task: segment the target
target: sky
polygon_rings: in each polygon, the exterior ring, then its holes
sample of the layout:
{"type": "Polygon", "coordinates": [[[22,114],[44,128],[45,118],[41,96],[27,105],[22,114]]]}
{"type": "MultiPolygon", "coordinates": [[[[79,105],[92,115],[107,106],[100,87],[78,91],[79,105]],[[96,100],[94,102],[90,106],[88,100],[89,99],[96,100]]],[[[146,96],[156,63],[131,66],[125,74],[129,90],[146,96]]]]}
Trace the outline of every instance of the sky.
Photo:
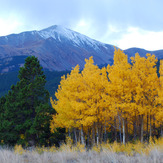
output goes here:
{"type": "Polygon", "coordinates": [[[46,28],[53,25],[61,25],[65,27],[73,30],[97,40],[105,43],[117,46],[123,50],[128,48],[135,47],[143,48],[147,50],[156,50],[163,49],[163,0],[0,0],[0,36],[3,36],[14,33],[19,33],[24,31],[39,30],[46,28]]]}

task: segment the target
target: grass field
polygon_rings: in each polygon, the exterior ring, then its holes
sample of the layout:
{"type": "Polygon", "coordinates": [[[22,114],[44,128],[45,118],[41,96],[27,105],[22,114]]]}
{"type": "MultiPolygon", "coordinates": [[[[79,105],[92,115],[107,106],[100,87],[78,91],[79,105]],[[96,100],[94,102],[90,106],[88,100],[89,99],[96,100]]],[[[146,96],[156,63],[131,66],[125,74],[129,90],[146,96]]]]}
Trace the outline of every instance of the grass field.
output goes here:
{"type": "Polygon", "coordinates": [[[82,144],[78,144],[75,146],[71,145],[70,143],[64,144],[58,149],[57,147],[45,148],[46,147],[38,148],[38,147],[30,149],[24,149],[20,146],[18,145],[13,148],[14,149],[1,148],[0,153],[0,163],[131,163],[163,163],[163,139],[152,141],[151,142],[147,144],[147,143],[142,144],[139,142],[133,144],[129,143],[125,145],[122,145],[116,142],[111,144],[110,143],[104,144],[98,147],[94,146],[91,150],[87,151],[82,144]]]}

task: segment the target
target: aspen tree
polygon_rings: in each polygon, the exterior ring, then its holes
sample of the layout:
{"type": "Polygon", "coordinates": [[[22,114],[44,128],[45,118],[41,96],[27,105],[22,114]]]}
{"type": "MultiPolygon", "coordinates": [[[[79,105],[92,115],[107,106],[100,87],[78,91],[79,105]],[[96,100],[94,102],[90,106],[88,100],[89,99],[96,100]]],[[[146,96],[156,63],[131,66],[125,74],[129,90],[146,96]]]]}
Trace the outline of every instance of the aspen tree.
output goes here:
{"type": "Polygon", "coordinates": [[[160,60],[160,67],[159,71],[160,75],[159,81],[158,94],[157,102],[158,102],[156,117],[157,120],[161,129],[161,135],[163,138],[163,60],[160,60]]]}
{"type": "MultiPolygon", "coordinates": [[[[111,67],[110,65],[101,69],[96,65],[95,65],[92,57],[85,59],[85,64],[84,68],[80,73],[78,64],[67,77],[63,76],[60,83],[58,90],[55,94],[57,101],[51,99],[52,106],[56,110],[57,114],[53,118],[51,122],[51,129],[53,130],[57,127],[64,127],[74,132],[75,141],[81,141],[83,145],[87,142],[88,145],[97,143],[97,145],[104,140],[106,142],[107,131],[114,131],[116,136],[119,129],[120,137],[121,142],[121,132],[123,132],[123,143],[125,143],[129,134],[134,134],[134,139],[139,134],[143,143],[144,129],[148,132],[150,123],[150,137],[152,132],[152,127],[162,125],[162,75],[158,79],[155,66],[157,61],[154,55],[147,54],[147,58],[143,57],[140,57],[138,53],[133,57],[131,57],[132,64],[129,63],[127,55],[123,53],[120,49],[115,49],[114,56],[114,63],[111,67]],[[133,130],[131,128],[133,124],[133,130]]],[[[162,74],[162,69],[160,66],[160,74],[162,74]]]]}
{"type": "Polygon", "coordinates": [[[78,99],[79,101],[77,94],[77,89],[78,91],[80,86],[79,81],[81,77],[81,76],[79,72],[79,67],[78,65],[71,71],[70,76],[68,73],[67,78],[64,76],[63,76],[60,83],[59,87],[55,95],[58,100],[56,101],[51,99],[51,102],[53,109],[54,107],[57,113],[58,114],[53,117],[53,121],[51,123],[51,128],[52,130],[56,128],[57,127],[66,127],[64,128],[79,127],[80,125],[80,111],[82,106],[82,102],[78,104],[78,99]]]}
{"type": "Polygon", "coordinates": [[[95,66],[94,63],[94,62],[92,57],[90,57],[88,61],[86,58],[86,63],[82,73],[84,84],[85,89],[84,94],[85,106],[83,122],[84,126],[87,126],[92,128],[93,131],[93,126],[95,125],[96,134],[96,138],[97,146],[99,143],[99,139],[101,142],[103,131],[103,126],[104,120],[103,113],[105,109],[105,105],[104,103],[103,96],[105,93],[105,82],[107,82],[107,77],[105,68],[104,67],[101,71],[96,64],[95,66]]]}
{"type": "MultiPolygon", "coordinates": [[[[132,69],[132,75],[133,87],[135,90],[133,96],[133,100],[135,101],[136,107],[137,108],[140,119],[141,125],[141,131],[140,135],[141,139],[141,142],[143,142],[144,128],[144,123],[145,115],[150,117],[150,119],[155,115],[156,107],[157,104],[155,99],[158,93],[157,89],[158,85],[158,79],[156,71],[156,67],[155,67],[157,60],[154,55],[148,54],[147,53],[147,58],[141,57],[140,57],[138,53],[134,55],[136,56],[131,58],[133,64],[132,69]]],[[[150,131],[151,129],[151,123],[150,125],[150,131]]]]}
{"type": "Polygon", "coordinates": [[[131,66],[128,62],[128,57],[119,49],[115,49],[114,56],[114,63],[112,67],[108,66],[107,70],[108,70],[109,75],[108,76],[111,84],[109,88],[111,88],[112,95],[114,98],[114,105],[112,106],[116,106],[117,117],[118,115],[119,116],[120,124],[122,119],[123,133],[123,142],[125,145],[125,120],[128,113],[131,99],[130,84],[130,80],[131,66]]]}

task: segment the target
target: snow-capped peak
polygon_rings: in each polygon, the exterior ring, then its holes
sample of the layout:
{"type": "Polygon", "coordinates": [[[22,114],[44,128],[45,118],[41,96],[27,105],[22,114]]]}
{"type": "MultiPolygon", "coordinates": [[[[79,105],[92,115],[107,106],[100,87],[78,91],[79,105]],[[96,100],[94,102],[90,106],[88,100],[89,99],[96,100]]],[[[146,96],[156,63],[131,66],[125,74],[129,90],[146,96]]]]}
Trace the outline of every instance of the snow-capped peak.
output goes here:
{"type": "Polygon", "coordinates": [[[86,44],[93,47],[93,48],[98,49],[98,46],[102,44],[103,46],[104,44],[100,42],[99,42],[88,37],[79,33],[63,27],[61,26],[55,25],[53,26],[52,26],[48,28],[44,29],[40,31],[38,31],[39,35],[43,38],[46,39],[50,37],[51,37],[57,40],[62,41],[62,39],[66,39],[65,38],[69,40],[70,41],[71,41],[77,46],[85,45],[86,44]]]}

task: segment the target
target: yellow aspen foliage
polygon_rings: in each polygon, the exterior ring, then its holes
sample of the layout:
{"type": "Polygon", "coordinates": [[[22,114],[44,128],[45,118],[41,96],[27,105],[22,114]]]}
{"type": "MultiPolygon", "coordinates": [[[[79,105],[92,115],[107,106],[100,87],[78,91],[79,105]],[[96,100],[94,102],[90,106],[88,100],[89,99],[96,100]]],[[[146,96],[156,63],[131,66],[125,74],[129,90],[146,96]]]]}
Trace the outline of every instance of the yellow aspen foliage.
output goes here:
{"type": "Polygon", "coordinates": [[[160,123],[161,124],[163,125],[163,60],[160,60],[160,67],[159,71],[160,75],[159,81],[158,94],[158,100],[157,98],[158,104],[157,109],[157,113],[156,117],[157,119],[160,123]]]}
{"type": "Polygon", "coordinates": [[[128,57],[119,49],[115,49],[114,56],[114,63],[111,67],[109,64],[107,68],[108,76],[110,82],[107,88],[108,92],[109,95],[109,91],[112,97],[112,102],[113,108],[116,108],[117,115],[119,111],[120,112],[122,117],[123,116],[128,112],[132,111],[128,109],[132,107],[130,106],[131,98],[131,88],[132,88],[130,76],[131,76],[131,66],[128,62],[128,57]]]}
{"type": "Polygon", "coordinates": [[[125,126],[128,125],[129,120],[131,113],[132,115],[131,103],[132,97],[131,90],[132,92],[131,77],[131,64],[128,63],[128,58],[126,54],[122,51],[119,49],[115,49],[114,56],[114,64],[111,66],[108,65],[107,70],[110,83],[108,88],[108,92],[110,92],[113,100],[112,101],[112,110],[114,110],[114,114],[113,115],[117,117],[118,120],[119,118],[119,130],[121,130],[121,125],[122,123],[123,137],[123,142],[125,145],[125,135],[126,131],[125,126]],[[128,117],[128,121],[126,120],[128,117]]]}
{"type": "Polygon", "coordinates": [[[159,69],[160,77],[160,81],[159,94],[159,103],[162,104],[163,107],[163,60],[160,60],[160,71],[159,69]]]}
{"type": "Polygon", "coordinates": [[[133,102],[136,104],[135,107],[137,114],[136,113],[137,119],[138,119],[141,126],[141,142],[143,141],[144,133],[144,129],[151,137],[152,133],[152,127],[156,126],[157,124],[156,118],[157,108],[158,103],[157,100],[159,83],[159,79],[157,75],[157,71],[156,66],[157,60],[154,55],[148,54],[146,54],[147,58],[143,57],[142,57],[137,53],[136,52],[135,57],[131,57],[132,63],[133,63],[132,68],[132,74],[131,79],[132,77],[133,93],[133,102]]]}
{"type": "Polygon", "coordinates": [[[68,128],[80,126],[79,125],[78,121],[79,122],[81,118],[80,115],[81,117],[80,113],[83,107],[83,103],[80,103],[80,98],[79,100],[78,93],[79,95],[81,90],[80,85],[81,75],[79,72],[79,67],[78,64],[71,72],[70,74],[71,75],[67,74],[67,79],[64,75],[62,78],[60,84],[56,93],[55,94],[55,95],[58,100],[56,101],[51,99],[51,103],[53,108],[56,110],[57,114],[57,115],[54,116],[52,121],[51,122],[51,128],[52,130],[56,128],[57,127],[63,127],[68,128]]]}
{"type": "Polygon", "coordinates": [[[131,57],[131,63],[128,62],[128,57],[124,52],[119,49],[115,49],[114,56],[114,64],[110,66],[104,67],[101,69],[96,65],[94,63],[93,57],[86,59],[84,69],[80,72],[78,64],[68,75],[62,77],[56,93],[55,94],[56,100],[51,99],[52,107],[58,112],[53,117],[51,124],[51,129],[52,133],[57,127],[63,127],[74,132],[75,142],[82,140],[82,145],[87,138],[87,143],[98,144],[100,140],[101,143],[104,138],[106,143],[107,132],[115,132],[115,137],[119,131],[119,138],[122,143],[121,135],[123,135],[123,144],[129,135],[133,135],[134,139],[139,136],[143,142],[144,130],[147,136],[152,135],[152,131],[157,127],[163,125],[163,112],[162,108],[163,98],[163,61],[160,62],[160,78],[158,78],[156,70],[156,64],[157,60],[154,55],[148,54],[146,58],[141,56],[136,52],[135,57],[131,57]]]}
{"type": "Polygon", "coordinates": [[[94,62],[92,57],[90,57],[88,61],[86,58],[86,63],[84,68],[82,72],[82,74],[84,85],[84,97],[83,99],[85,103],[85,108],[83,111],[84,116],[83,119],[82,124],[85,126],[92,126],[94,122],[95,123],[98,122],[98,123],[102,121],[102,113],[104,109],[104,102],[102,96],[104,93],[105,86],[105,82],[107,82],[107,77],[105,68],[104,67],[101,71],[96,64],[95,66],[94,63],[94,62]]]}
{"type": "Polygon", "coordinates": [[[155,99],[158,94],[157,87],[158,89],[159,83],[159,82],[156,70],[156,64],[157,60],[154,55],[148,54],[147,53],[147,58],[141,57],[140,57],[138,53],[136,55],[135,53],[135,58],[131,57],[132,63],[133,63],[132,70],[132,75],[133,87],[135,90],[133,95],[133,99],[135,102],[138,108],[140,115],[142,115],[146,113],[151,114],[149,115],[154,114],[156,109],[155,109],[157,104],[155,99]]]}

